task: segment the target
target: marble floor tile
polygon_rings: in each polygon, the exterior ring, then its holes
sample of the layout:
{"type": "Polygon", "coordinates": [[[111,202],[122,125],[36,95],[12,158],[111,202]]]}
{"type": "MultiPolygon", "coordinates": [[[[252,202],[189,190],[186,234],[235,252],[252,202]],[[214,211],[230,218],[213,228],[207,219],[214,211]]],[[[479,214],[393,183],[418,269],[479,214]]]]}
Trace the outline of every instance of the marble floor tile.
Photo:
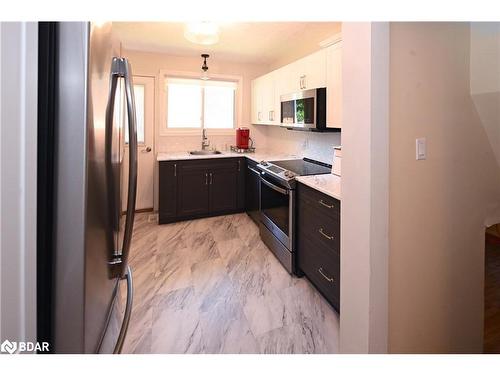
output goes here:
{"type": "Polygon", "coordinates": [[[284,313],[285,307],[283,302],[276,293],[272,293],[265,295],[248,295],[244,305],[243,310],[253,333],[257,336],[283,326],[284,318],[284,313]]]}
{"type": "Polygon", "coordinates": [[[129,260],[134,276],[134,302],[129,329],[124,346],[123,353],[338,353],[339,316],[333,309],[305,278],[297,278],[289,275],[279,262],[260,239],[258,226],[244,213],[161,225],[148,221],[148,214],[138,214],[134,229],[131,254],[129,260]]]}
{"type": "Polygon", "coordinates": [[[305,326],[298,324],[294,324],[278,328],[258,337],[257,338],[260,352],[264,354],[313,354],[324,353],[324,348],[316,346],[316,343],[311,331],[305,326]]]}
{"type": "Polygon", "coordinates": [[[227,216],[222,216],[214,218],[211,222],[210,228],[209,228],[214,238],[217,242],[225,240],[233,239],[234,238],[238,238],[238,234],[236,228],[232,222],[232,216],[231,215],[227,216]]]}
{"type": "Polygon", "coordinates": [[[165,293],[173,290],[185,288],[192,285],[191,265],[189,260],[190,254],[190,249],[185,248],[183,249],[176,249],[175,251],[159,250],[156,256],[156,265],[154,275],[155,280],[157,280],[158,288],[159,293],[165,293]]]}
{"type": "Polygon", "coordinates": [[[190,353],[203,353],[204,351],[201,341],[201,331],[199,311],[193,288],[180,289],[175,290],[157,299],[156,304],[153,308],[153,312],[151,353],[171,353],[175,354],[190,353]]]}

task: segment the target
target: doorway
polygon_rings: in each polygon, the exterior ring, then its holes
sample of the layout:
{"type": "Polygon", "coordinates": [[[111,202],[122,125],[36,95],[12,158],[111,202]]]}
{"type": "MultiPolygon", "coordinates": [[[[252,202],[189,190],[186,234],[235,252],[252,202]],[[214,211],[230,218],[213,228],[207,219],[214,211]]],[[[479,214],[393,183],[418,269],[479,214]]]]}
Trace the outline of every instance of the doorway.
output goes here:
{"type": "MultiPolygon", "coordinates": [[[[138,165],[136,211],[152,211],[154,199],[154,116],[155,110],[154,106],[155,100],[155,78],[150,76],[133,76],[137,123],[138,165]]],[[[125,159],[128,163],[128,134],[125,134],[125,159]]],[[[125,166],[124,172],[128,171],[128,166],[125,166]]],[[[126,204],[126,199],[123,199],[124,205],[126,204]]],[[[122,191],[127,191],[126,186],[122,191]]],[[[123,211],[127,207],[122,207],[123,211]]],[[[128,181],[125,177],[124,181],[128,181]]]]}
{"type": "Polygon", "coordinates": [[[487,228],[485,242],[485,275],[484,298],[484,330],[483,347],[484,353],[500,353],[500,223],[487,228]]]}

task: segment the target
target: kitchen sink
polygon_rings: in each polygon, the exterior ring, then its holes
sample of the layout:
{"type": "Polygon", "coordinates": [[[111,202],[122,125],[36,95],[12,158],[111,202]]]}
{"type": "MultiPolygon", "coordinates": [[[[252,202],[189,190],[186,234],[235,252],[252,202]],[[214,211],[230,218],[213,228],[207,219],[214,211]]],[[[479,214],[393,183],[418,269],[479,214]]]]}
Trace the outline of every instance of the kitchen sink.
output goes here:
{"type": "Polygon", "coordinates": [[[190,151],[189,154],[194,155],[214,155],[221,154],[221,152],[220,151],[202,150],[197,150],[195,151],[190,151]]]}

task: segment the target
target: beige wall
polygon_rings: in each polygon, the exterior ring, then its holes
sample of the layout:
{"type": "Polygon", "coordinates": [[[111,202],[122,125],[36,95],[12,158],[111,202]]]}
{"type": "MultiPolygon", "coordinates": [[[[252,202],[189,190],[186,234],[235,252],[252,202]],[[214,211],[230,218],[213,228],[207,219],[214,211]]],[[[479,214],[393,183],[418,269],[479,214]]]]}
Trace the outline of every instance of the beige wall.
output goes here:
{"type": "Polygon", "coordinates": [[[470,49],[470,73],[471,85],[470,89],[474,103],[482,124],[485,130],[499,166],[500,166],[500,22],[473,22],[471,26],[470,49]]]}
{"type": "Polygon", "coordinates": [[[390,86],[390,219],[389,304],[389,351],[394,352],[420,352],[436,353],[482,352],[484,256],[484,233],[486,221],[500,215],[500,170],[496,164],[494,154],[471,98],[469,81],[470,28],[468,23],[395,23],[391,25],[390,86]],[[427,160],[415,161],[415,141],[417,137],[427,137],[427,160]]]}

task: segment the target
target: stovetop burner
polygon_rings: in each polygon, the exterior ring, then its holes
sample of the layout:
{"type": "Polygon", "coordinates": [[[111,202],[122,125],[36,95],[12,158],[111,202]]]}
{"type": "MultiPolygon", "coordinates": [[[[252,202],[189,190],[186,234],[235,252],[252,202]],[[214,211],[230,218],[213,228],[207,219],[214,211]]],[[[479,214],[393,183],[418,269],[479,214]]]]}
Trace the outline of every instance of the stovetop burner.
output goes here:
{"type": "Polygon", "coordinates": [[[310,159],[304,158],[305,159],[282,160],[266,162],[268,161],[263,161],[256,166],[262,171],[261,174],[263,178],[267,174],[273,177],[287,188],[293,189],[296,183],[294,178],[297,176],[327,174],[331,172],[331,165],[310,159]]]}
{"type": "Polygon", "coordinates": [[[331,172],[331,166],[327,164],[316,161],[309,159],[305,158],[301,159],[278,161],[271,161],[270,164],[273,164],[284,169],[292,172],[296,175],[301,176],[321,174],[326,174],[331,172]]]}

